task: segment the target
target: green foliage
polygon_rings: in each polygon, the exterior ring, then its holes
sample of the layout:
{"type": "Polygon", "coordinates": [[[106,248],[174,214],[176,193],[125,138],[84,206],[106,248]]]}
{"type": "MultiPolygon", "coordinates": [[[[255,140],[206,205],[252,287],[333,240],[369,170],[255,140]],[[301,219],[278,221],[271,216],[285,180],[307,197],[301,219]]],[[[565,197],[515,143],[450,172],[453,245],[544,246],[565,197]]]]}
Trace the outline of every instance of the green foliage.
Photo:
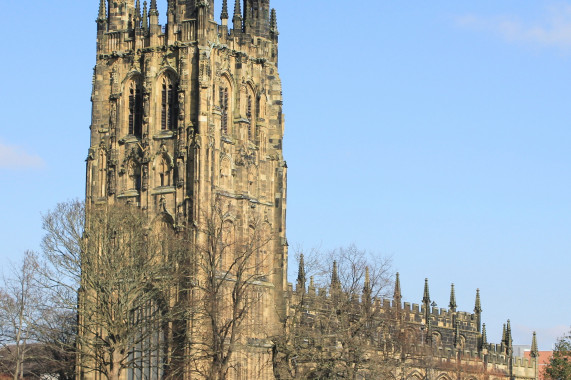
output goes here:
{"type": "Polygon", "coordinates": [[[571,333],[559,339],[549,363],[545,370],[545,375],[546,379],[557,380],[566,380],[571,379],[571,333]]]}

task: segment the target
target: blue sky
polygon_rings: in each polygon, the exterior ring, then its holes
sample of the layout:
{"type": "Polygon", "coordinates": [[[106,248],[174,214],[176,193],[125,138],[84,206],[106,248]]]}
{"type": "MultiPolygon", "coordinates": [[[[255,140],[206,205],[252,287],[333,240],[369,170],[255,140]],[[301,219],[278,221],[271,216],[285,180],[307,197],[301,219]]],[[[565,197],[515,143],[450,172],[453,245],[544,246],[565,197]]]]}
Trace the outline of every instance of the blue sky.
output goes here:
{"type": "MultiPolygon", "coordinates": [[[[429,278],[432,298],[442,307],[447,307],[450,283],[455,283],[459,309],[472,311],[476,287],[480,288],[489,341],[499,342],[502,323],[511,318],[516,344],[530,344],[532,330],[537,330],[540,349],[547,349],[570,326],[571,210],[571,2],[506,0],[407,2],[367,0],[356,2],[321,0],[295,1],[271,0],[277,9],[280,32],[280,73],[282,77],[286,119],[285,155],[289,165],[288,200],[288,239],[291,247],[331,249],[353,243],[373,253],[392,257],[394,268],[400,272],[405,300],[420,303],[425,276],[429,278]]],[[[38,249],[42,234],[40,215],[58,202],[84,196],[85,162],[89,141],[91,74],[95,61],[95,21],[99,1],[1,1],[4,17],[0,30],[3,50],[0,71],[4,74],[0,88],[0,218],[0,267],[21,256],[25,249],[38,249]]],[[[158,1],[164,17],[164,1],[158,1]]]]}

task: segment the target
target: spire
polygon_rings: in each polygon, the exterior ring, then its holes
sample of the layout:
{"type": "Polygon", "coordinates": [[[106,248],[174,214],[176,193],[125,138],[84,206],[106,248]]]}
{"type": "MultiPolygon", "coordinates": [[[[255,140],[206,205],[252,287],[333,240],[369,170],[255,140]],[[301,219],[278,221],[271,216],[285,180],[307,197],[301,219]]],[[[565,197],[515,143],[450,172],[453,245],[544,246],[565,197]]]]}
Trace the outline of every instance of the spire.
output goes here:
{"type": "Polygon", "coordinates": [[[223,0],[222,5],[222,9],[220,18],[222,19],[220,20],[226,20],[229,18],[228,11],[228,7],[227,0],[223,0]]]}
{"type": "Polygon", "coordinates": [[[105,0],[100,0],[99,10],[98,15],[98,21],[104,21],[106,18],[106,4],[105,0]]]}
{"type": "Polygon", "coordinates": [[[480,298],[480,292],[478,288],[476,296],[474,312],[477,313],[481,313],[482,311],[481,303],[480,298]]]}
{"type": "Polygon", "coordinates": [[[424,293],[422,301],[423,303],[427,308],[430,307],[430,301],[429,290],[428,279],[426,278],[425,277],[424,293]]]}
{"type": "Polygon", "coordinates": [[[454,284],[452,282],[451,287],[450,300],[449,307],[450,311],[455,312],[457,307],[456,300],[454,284]]]}
{"type": "Polygon", "coordinates": [[[538,346],[537,344],[536,333],[534,330],[533,334],[531,347],[530,354],[532,358],[537,358],[539,355],[538,346]]]}
{"type": "Polygon", "coordinates": [[[365,277],[364,288],[366,289],[370,289],[370,273],[369,268],[367,265],[365,273],[365,277]]]}
{"type": "Polygon", "coordinates": [[[142,27],[144,30],[148,29],[148,20],[147,5],[147,1],[144,1],[143,4],[143,10],[142,23],[142,27]]]}
{"type": "Polygon", "coordinates": [[[241,9],[240,0],[235,0],[234,8],[234,12],[232,20],[234,33],[235,32],[242,31],[242,20],[241,9]]]}
{"type": "Polygon", "coordinates": [[[511,328],[511,324],[509,318],[507,322],[506,333],[506,343],[507,347],[511,348],[513,340],[512,339],[511,328]]]}
{"type": "Polygon", "coordinates": [[[305,273],[304,256],[302,253],[300,256],[298,273],[297,282],[297,286],[296,291],[301,292],[305,293],[306,275],[305,273]]]}

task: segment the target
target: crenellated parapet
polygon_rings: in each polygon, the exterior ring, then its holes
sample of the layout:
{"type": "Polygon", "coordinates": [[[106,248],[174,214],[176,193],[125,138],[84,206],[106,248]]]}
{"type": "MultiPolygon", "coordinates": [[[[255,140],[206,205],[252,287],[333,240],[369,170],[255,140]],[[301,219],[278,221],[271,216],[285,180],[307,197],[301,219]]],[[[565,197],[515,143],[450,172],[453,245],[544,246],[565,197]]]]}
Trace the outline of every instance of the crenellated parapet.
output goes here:
{"type": "MultiPolygon", "coordinates": [[[[489,344],[487,340],[486,327],[481,318],[482,308],[479,288],[476,292],[475,309],[473,313],[457,310],[455,291],[452,284],[449,308],[439,308],[431,301],[427,279],[425,283],[422,303],[402,302],[399,273],[396,277],[393,299],[368,298],[371,293],[368,283],[368,270],[367,272],[362,293],[350,310],[366,310],[371,307],[379,318],[386,318],[391,321],[388,330],[395,334],[394,339],[404,336],[412,341],[406,347],[406,352],[393,352],[405,361],[402,366],[419,367],[433,366],[441,375],[460,370],[481,374],[485,373],[508,379],[536,379],[537,360],[533,357],[528,359],[513,356],[511,330],[509,321],[504,327],[502,342],[498,344],[489,344]]],[[[337,273],[337,265],[333,264],[330,287],[323,287],[316,293],[313,277],[308,292],[299,286],[305,283],[305,270],[302,258],[300,264],[297,289],[289,292],[290,305],[299,305],[303,298],[304,310],[316,321],[324,310],[315,309],[314,305],[329,305],[328,301],[335,297],[356,298],[350,294],[338,295],[342,288],[337,273]]],[[[537,342],[534,334],[531,350],[537,351],[537,342]]]]}

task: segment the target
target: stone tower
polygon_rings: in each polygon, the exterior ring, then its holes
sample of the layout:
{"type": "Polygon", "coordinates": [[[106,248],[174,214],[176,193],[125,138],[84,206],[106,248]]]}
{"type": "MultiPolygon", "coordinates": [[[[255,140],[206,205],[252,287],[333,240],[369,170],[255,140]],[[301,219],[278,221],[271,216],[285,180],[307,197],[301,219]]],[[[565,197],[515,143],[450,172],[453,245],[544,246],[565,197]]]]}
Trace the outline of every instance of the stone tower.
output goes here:
{"type": "MultiPolygon", "coordinates": [[[[214,18],[214,0],[168,0],[167,23],[160,26],[156,0],[141,3],[137,0],[100,0],[97,22],[97,58],[93,76],[91,136],[87,166],[86,209],[98,204],[113,204],[121,202],[138,206],[148,215],[149,223],[158,220],[180,232],[204,224],[203,213],[216,202],[222,204],[229,221],[240,235],[249,235],[251,219],[264,220],[271,234],[270,246],[263,252],[268,269],[258,282],[267,289],[262,308],[254,318],[264,318],[266,325],[278,329],[286,313],[285,296],[287,288],[287,252],[285,216],[286,210],[286,164],[282,155],[283,127],[281,84],[278,74],[278,36],[276,14],[267,0],[235,0],[230,28],[227,0],[223,0],[219,24],[214,18]]],[[[271,372],[258,370],[256,377],[272,379],[271,372]]],[[[249,340],[261,347],[265,344],[257,338],[249,340]]],[[[235,377],[251,378],[247,371],[235,377]]]]}

